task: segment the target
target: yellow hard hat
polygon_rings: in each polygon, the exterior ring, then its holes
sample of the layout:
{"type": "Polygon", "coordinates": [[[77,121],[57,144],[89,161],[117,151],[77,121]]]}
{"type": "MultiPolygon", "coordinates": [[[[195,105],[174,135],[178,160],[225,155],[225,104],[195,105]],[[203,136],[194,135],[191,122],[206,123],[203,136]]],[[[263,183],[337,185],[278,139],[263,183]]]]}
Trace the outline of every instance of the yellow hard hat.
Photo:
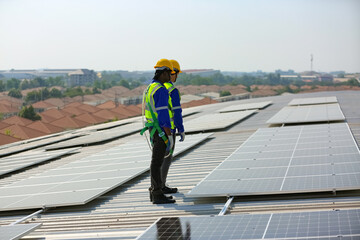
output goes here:
{"type": "Polygon", "coordinates": [[[155,69],[160,70],[164,70],[166,69],[171,70],[171,73],[175,73],[175,72],[171,63],[168,59],[159,59],[161,60],[157,61],[156,65],[154,67],[155,69]]]}
{"type": "Polygon", "coordinates": [[[171,63],[173,67],[174,71],[178,71],[178,73],[182,73],[182,71],[181,71],[179,63],[175,60],[169,60],[171,63]]]}

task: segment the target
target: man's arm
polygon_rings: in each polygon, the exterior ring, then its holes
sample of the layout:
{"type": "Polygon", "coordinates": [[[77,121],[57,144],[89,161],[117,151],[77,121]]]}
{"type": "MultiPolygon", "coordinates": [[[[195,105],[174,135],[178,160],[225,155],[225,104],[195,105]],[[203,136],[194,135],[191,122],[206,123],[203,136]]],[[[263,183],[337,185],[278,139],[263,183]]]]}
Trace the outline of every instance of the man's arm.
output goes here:
{"type": "Polygon", "coordinates": [[[182,114],[182,110],[180,102],[180,97],[179,92],[177,88],[175,88],[171,93],[171,99],[173,107],[174,117],[174,123],[179,132],[184,132],[183,121],[182,114]]]}
{"type": "Polygon", "coordinates": [[[166,88],[161,88],[154,93],[155,109],[158,114],[158,116],[159,126],[163,128],[165,133],[169,136],[171,135],[171,125],[169,113],[168,104],[169,94],[166,88]]]}

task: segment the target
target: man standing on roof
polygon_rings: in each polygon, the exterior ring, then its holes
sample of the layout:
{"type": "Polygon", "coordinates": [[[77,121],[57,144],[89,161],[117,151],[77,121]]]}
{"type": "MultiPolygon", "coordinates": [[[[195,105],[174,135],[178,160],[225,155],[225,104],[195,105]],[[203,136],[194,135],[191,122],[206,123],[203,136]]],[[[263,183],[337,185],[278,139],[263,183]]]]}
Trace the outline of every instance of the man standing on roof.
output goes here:
{"type": "Polygon", "coordinates": [[[151,83],[146,90],[145,95],[145,116],[147,120],[146,127],[142,130],[149,129],[153,147],[152,150],[152,156],[150,168],[151,182],[151,187],[149,188],[150,194],[150,200],[155,204],[160,204],[172,203],[176,202],[170,197],[165,196],[162,190],[161,169],[166,153],[172,149],[173,145],[173,137],[171,131],[171,124],[168,107],[169,95],[168,91],[163,84],[170,81],[171,73],[174,73],[172,65],[168,59],[160,59],[154,67],[156,69],[155,74],[151,83]]]}
{"type": "MultiPolygon", "coordinates": [[[[179,90],[173,85],[177,81],[178,74],[182,72],[179,63],[175,60],[170,60],[171,63],[175,72],[171,74],[171,81],[167,82],[164,84],[168,91],[170,96],[169,101],[169,113],[171,121],[171,130],[173,138],[174,146],[173,144],[172,153],[175,147],[175,143],[176,129],[177,129],[181,137],[180,139],[181,143],[185,139],[185,135],[182,116],[182,110],[180,102],[181,99],[179,90]]],[[[166,181],[169,169],[172,159],[172,154],[171,154],[165,158],[163,163],[161,167],[162,188],[163,194],[169,194],[176,193],[179,189],[166,186],[166,181]]]]}

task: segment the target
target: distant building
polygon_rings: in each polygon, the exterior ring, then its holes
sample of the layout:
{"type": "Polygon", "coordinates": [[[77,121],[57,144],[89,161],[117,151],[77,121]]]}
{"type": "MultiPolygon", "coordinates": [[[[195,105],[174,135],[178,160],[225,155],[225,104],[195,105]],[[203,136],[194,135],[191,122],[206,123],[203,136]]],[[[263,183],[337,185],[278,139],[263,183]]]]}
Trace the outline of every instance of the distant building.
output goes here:
{"type": "Polygon", "coordinates": [[[326,82],[333,82],[334,78],[333,75],[329,74],[322,74],[318,76],[319,81],[326,82]]]}
{"type": "Polygon", "coordinates": [[[297,75],[280,75],[281,80],[282,79],[297,80],[302,80],[300,79],[302,78],[297,75]]]}
{"type": "Polygon", "coordinates": [[[294,70],[290,69],[286,71],[284,71],[279,69],[274,72],[281,75],[288,75],[290,76],[297,75],[294,70]]]}
{"type": "Polygon", "coordinates": [[[96,73],[92,70],[84,69],[79,69],[68,74],[67,85],[70,87],[78,86],[93,85],[93,84],[97,78],[97,77],[96,73]]]}
{"type": "Polygon", "coordinates": [[[207,69],[191,69],[187,70],[183,70],[181,71],[187,74],[198,75],[198,76],[205,77],[210,76],[215,74],[220,73],[220,70],[207,69]]]}

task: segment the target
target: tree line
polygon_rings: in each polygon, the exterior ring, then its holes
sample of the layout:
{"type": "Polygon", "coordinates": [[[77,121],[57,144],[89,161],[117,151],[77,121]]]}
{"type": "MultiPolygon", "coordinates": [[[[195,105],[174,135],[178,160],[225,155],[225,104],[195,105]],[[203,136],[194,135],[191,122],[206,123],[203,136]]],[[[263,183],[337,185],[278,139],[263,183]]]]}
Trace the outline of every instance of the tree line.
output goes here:
{"type": "MultiPolygon", "coordinates": [[[[120,73],[112,72],[102,72],[102,78],[97,80],[91,85],[87,85],[85,90],[79,87],[67,88],[65,90],[61,91],[55,88],[49,89],[54,86],[65,87],[65,79],[62,77],[49,78],[45,79],[38,77],[31,80],[25,80],[21,81],[13,78],[4,83],[1,79],[0,81],[0,91],[9,91],[9,96],[19,98],[23,98],[21,91],[22,90],[39,87],[45,87],[42,89],[33,91],[28,93],[25,97],[26,102],[33,102],[47,99],[48,98],[56,98],[71,97],[87,95],[101,93],[101,91],[115,86],[122,86],[129,89],[133,89],[139,86],[149,83],[151,79],[147,79],[143,77],[136,79],[131,78],[127,79],[123,78],[120,73]]],[[[176,85],[234,85],[244,85],[247,91],[252,92],[251,85],[283,85],[284,89],[279,94],[283,91],[296,92],[296,90],[292,90],[289,86],[294,85],[300,88],[301,86],[308,85],[314,87],[318,85],[323,86],[337,86],[341,85],[360,86],[359,82],[355,79],[351,79],[346,82],[338,83],[334,83],[330,81],[314,81],[309,83],[298,80],[282,78],[276,73],[271,73],[261,76],[241,75],[243,76],[228,76],[220,73],[215,74],[207,77],[203,77],[198,75],[186,74],[180,74],[176,85]]],[[[222,93],[223,96],[230,94],[228,93],[222,93]]]]}

